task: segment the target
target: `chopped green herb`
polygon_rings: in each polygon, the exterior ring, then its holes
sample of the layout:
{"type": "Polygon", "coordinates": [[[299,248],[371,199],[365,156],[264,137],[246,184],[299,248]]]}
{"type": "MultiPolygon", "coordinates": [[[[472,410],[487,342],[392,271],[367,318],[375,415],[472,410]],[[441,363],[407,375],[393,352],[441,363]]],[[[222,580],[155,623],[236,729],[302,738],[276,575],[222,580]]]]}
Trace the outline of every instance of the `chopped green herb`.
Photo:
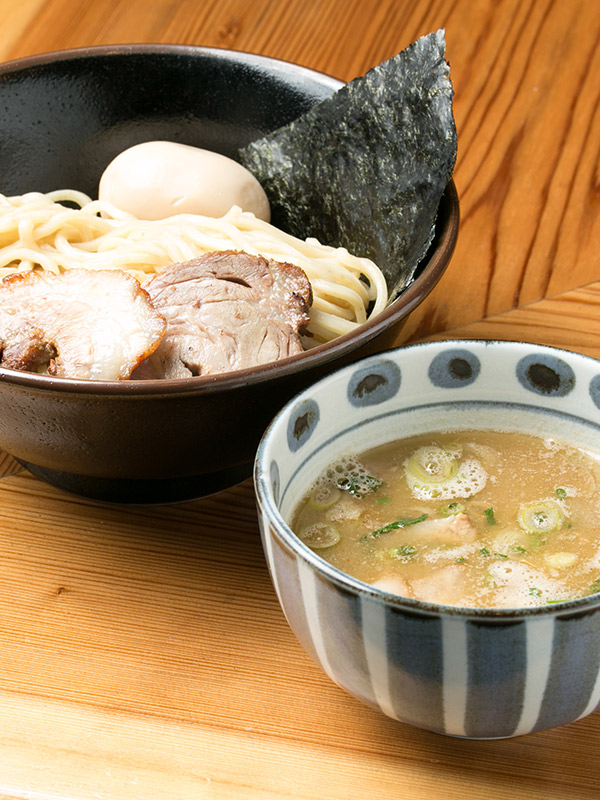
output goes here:
{"type": "Polygon", "coordinates": [[[560,488],[556,488],[556,495],[559,497],[563,498],[567,496],[567,492],[564,488],[558,487],[560,488]]]}
{"type": "Polygon", "coordinates": [[[391,556],[395,558],[410,557],[416,554],[417,550],[413,545],[407,544],[405,545],[401,545],[400,547],[392,548],[388,551],[391,556]]]}
{"type": "Polygon", "coordinates": [[[517,545],[518,546],[514,546],[513,549],[514,551],[523,554],[527,554],[527,550],[521,546],[517,545]]]}
{"type": "Polygon", "coordinates": [[[381,480],[370,475],[361,475],[354,479],[346,477],[341,478],[336,484],[339,489],[346,491],[353,496],[359,499],[363,497],[368,492],[375,492],[382,484],[381,480]]]}
{"type": "Polygon", "coordinates": [[[404,528],[421,522],[427,519],[428,515],[424,514],[415,518],[400,518],[393,522],[387,524],[380,528],[373,531],[372,532],[361,537],[359,541],[363,541],[369,538],[376,537],[387,533],[393,530],[404,528]]]}
{"type": "Polygon", "coordinates": [[[484,514],[486,517],[488,524],[493,525],[497,523],[494,513],[494,509],[490,507],[490,508],[484,510],[484,514]]]}
{"type": "Polygon", "coordinates": [[[464,557],[457,557],[456,560],[457,563],[467,563],[467,559],[464,557]]]}
{"type": "Polygon", "coordinates": [[[376,503],[380,505],[384,504],[389,503],[391,498],[387,497],[381,497],[376,500],[376,503]]]}
{"type": "Polygon", "coordinates": [[[491,555],[490,551],[486,548],[485,547],[480,549],[480,554],[484,556],[489,556],[491,555]]]}
{"type": "Polygon", "coordinates": [[[508,557],[508,555],[502,553],[496,552],[495,551],[494,555],[501,558],[507,559],[508,557]]]}
{"type": "Polygon", "coordinates": [[[600,578],[596,578],[590,586],[590,593],[596,593],[600,592],[600,578]]]}
{"type": "Polygon", "coordinates": [[[530,587],[529,591],[529,595],[538,597],[542,594],[541,590],[535,587],[530,587]]]}
{"type": "Polygon", "coordinates": [[[309,505],[313,508],[319,510],[324,510],[334,505],[341,496],[340,490],[331,484],[327,483],[326,484],[317,486],[312,493],[308,501],[309,505]]]}

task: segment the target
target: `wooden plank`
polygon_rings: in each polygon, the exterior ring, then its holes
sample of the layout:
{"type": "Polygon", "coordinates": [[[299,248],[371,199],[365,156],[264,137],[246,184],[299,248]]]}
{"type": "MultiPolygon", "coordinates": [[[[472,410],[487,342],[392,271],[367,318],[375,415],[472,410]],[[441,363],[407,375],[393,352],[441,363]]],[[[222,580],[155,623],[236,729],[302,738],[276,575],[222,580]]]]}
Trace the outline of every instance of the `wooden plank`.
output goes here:
{"type": "Polygon", "coordinates": [[[592,797],[596,789],[595,744],[600,724],[598,715],[563,729],[505,742],[474,743],[445,738],[387,720],[337,689],[303,653],[281,615],[264,563],[253,512],[251,482],[216,497],[168,508],[117,508],[73,498],[24,474],[1,482],[0,549],[3,567],[0,603],[0,797],[155,798],[168,787],[173,797],[275,798],[405,797],[426,800],[442,785],[449,800],[491,791],[499,800],[530,797],[537,786],[547,798],[592,797]]]}
{"type": "MultiPolygon", "coordinates": [[[[561,348],[600,358],[600,282],[595,282],[586,286],[544,299],[521,308],[517,308],[482,320],[454,328],[426,338],[432,339],[451,338],[482,339],[500,339],[538,343],[561,348]]],[[[403,331],[398,341],[407,343],[409,339],[403,331]]]]}
{"type": "MultiPolygon", "coordinates": [[[[552,731],[501,742],[469,742],[442,737],[388,720],[336,688],[302,651],[279,610],[262,553],[251,481],[215,497],[167,507],[116,507],[69,496],[33,478],[10,457],[0,453],[0,800],[177,799],[249,800],[303,799],[448,800],[597,799],[600,785],[596,746],[600,733],[600,714],[552,731]]],[[[59,49],[100,44],[162,42],[233,48],[290,60],[349,81],[427,32],[444,26],[454,86],[459,145],[456,180],[461,200],[462,224],[455,256],[440,284],[409,320],[398,342],[432,337],[501,338],[541,342],[600,357],[600,283],[597,143],[600,139],[600,14],[591,0],[272,0],[21,0],[0,0],[3,27],[0,56],[3,60],[59,49]]]]}

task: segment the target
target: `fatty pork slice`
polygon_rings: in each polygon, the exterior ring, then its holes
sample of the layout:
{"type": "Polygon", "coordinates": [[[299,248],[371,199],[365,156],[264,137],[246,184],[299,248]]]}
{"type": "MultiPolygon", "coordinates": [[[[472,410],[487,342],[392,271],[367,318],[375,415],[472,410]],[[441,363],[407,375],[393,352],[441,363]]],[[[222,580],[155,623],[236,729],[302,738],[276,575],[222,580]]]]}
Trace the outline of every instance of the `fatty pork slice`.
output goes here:
{"type": "Polygon", "coordinates": [[[163,340],[153,355],[137,369],[132,378],[174,378],[217,374],[272,362],[303,351],[299,332],[309,321],[308,310],[312,301],[311,286],[305,274],[299,267],[236,251],[210,252],[202,257],[168,267],[145,284],[154,306],[167,319],[167,329],[163,340]]]}
{"type": "Polygon", "coordinates": [[[33,272],[8,276],[0,285],[0,366],[68,378],[111,381],[129,378],[133,369],[158,346],[166,327],[165,321],[153,307],[148,295],[135,278],[120,270],[100,270],[72,269],[63,273],[33,272]]]}

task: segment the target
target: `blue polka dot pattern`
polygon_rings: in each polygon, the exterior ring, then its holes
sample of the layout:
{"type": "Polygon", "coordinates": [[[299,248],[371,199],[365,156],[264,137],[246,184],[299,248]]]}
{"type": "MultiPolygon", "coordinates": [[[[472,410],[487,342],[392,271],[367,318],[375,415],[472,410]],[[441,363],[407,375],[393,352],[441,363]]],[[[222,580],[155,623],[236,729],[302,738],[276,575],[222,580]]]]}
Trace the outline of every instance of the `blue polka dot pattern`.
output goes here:
{"type": "Polygon", "coordinates": [[[596,375],[590,382],[589,390],[591,398],[595,405],[600,409],[600,375],[596,375]]]}
{"type": "Polygon", "coordinates": [[[521,358],[516,367],[516,374],[519,381],[524,388],[538,395],[561,397],[568,395],[573,389],[575,385],[575,374],[573,370],[566,362],[559,358],[539,353],[535,353],[521,358]]]}
{"type": "Polygon", "coordinates": [[[463,387],[472,383],[478,378],[480,371],[480,362],[477,356],[469,350],[463,349],[450,349],[438,354],[432,360],[428,372],[429,379],[436,386],[442,388],[452,388],[463,387]]]}
{"type": "Polygon", "coordinates": [[[461,738],[492,739],[523,735],[564,724],[599,708],[600,652],[590,653],[589,642],[600,637],[600,593],[539,608],[463,609],[397,596],[351,578],[307,548],[288,527],[296,504],[335,452],[363,452],[386,441],[421,431],[458,427],[499,427],[570,439],[569,430],[591,448],[600,428],[600,370],[597,360],[530,343],[458,340],[415,345],[384,352],[334,372],[293,400],[281,412],[259,446],[255,480],[264,548],[277,596],[292,630],[304,647],[330,678],[362,701],[403,722],[461,738]],[[544,652],[545,691],[539,691],[540,651],[544,652]],[[393,680],[397,676],[409,676],[409,680],[393,680]]]}
{"type": "Polygon", "coordinates": [[[358,370],[353,373],[348,383],[347,396],[351,405],[358,407],[377,405],[390,399],[398,393],[401,382],[401,375],[400,368],[394,363],[390,361],[381,361],[358,370]]]}
{"type": "Polygon", "coordinates": [[[288,423],[287,436],[288,446],[291,452],[295,452],[301,448],[310,438],[320,418],[320,411],[317,402],[311,399],[307,399],[301,403],[297,408],[293,409],[291,416],[288,423]]]}
{"type": "Polygon", "coordinates": [[[279,468],[277,463],[274,459],[270,465],[269,473],[271,482],[274,499],[277,504],[279,503],[280,491],[280,479],[279,468]]]}

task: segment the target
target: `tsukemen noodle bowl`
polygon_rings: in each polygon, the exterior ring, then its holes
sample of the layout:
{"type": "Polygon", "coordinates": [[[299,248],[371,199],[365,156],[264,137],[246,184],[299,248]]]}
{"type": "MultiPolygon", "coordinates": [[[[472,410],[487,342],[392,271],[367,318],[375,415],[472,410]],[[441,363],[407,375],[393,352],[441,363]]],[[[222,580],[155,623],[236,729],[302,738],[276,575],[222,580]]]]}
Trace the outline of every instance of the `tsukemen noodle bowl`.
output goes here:
{"type": "Polygon", "coordinates": [[[447,735],[474,739],[513,737],[576,721],[600,708],[600,532],[596,521],[600,502],[600,363],[592,358],[544,346],[519,342],[450,340],[396,348],[343,367],[293,398],[272,421],[260,444],[255,464],[255,485],[264,547],[278,601],[300,643],[330,678],[357,698],[395,719],[447,735]]]}
{"type": "MultiPolygon", "coordinates": [[[[336,366],[390,345],[407,317],[429,293],[444,272],[454,249],[458,224],[458,201],[452,179],[442,189],[429,245],[408,285],[377,314],[329,341],[285,355],[280,360],[215,374],[198,374],[193,366],[181,377],[114,380],[63,378],[58,368],[22,371],[0,364],[0,447],[42,478],[62,488],[97,499],[121,502],[166,502],[200,496],[226,488],[250,476],[256,447],[266,424],[286,400],[336,366]]],[[[337,79],[295,65],[245,53],[173,45],[120,45],[49,53],[0,65],[0,120],[1,194],[8,198],[66,190],[83,193],[95,202],[101,176],[116,156],[143,142],[168,142],[204,149],[237,161],[244,148],[303,115],[344,88],[337,79]]],[[[32,280],[22,274],[12,286],[15,291],[32,280]]],[[[40,274],[54,287],[51,268],[40,274]]],[[[106,225],[104,211],[97,214],[98,225],[106,225]]],[[[244,280],[229,281],[244,291],[244,280]]]]}

